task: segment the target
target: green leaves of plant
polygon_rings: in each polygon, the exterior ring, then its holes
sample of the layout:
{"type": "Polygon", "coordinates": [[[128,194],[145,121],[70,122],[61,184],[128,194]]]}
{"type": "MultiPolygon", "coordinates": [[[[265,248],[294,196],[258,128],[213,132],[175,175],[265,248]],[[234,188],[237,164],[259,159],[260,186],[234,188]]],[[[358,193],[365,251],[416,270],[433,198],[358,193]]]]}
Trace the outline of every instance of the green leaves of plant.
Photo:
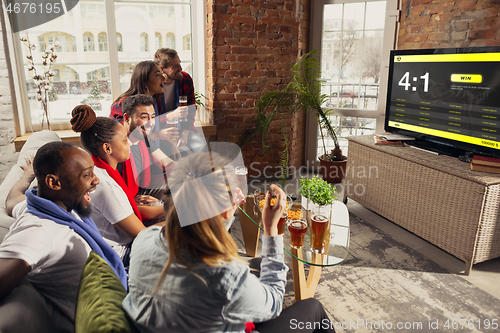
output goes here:
{"type": "Polygon", "coordinates": [[[338,199],[334,196],[335,190],[332,185],[317,176],[312,177],[314,178],[300,178],[300,184],[299,191],[302,196],[308,198],[314,203],[318,205],[329,205],[338,199]]]}

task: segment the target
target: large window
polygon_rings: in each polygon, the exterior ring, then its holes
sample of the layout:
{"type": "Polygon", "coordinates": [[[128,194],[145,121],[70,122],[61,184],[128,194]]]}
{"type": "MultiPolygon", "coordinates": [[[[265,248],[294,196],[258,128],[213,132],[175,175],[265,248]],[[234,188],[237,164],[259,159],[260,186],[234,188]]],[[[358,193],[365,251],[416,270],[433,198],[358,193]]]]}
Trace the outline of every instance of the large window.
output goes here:
{"type": "Polygon", "coordinates": [[[166,47],[168,48],[175,49],[176,47],[175,38],[175,34],[171,32],[170,32],[166,34],[166,47]]]}
{"type": "Polygon", "coordinates": [[[66,33],[60,32],[49,32],[42,35],[38,36],[38,48],[43,51],[47,46],[56,42],[58,43],[58,47],[56,47],[56,52],[76,52],[76,42],[75,37],[66,33]]]}
{"type": "Polygon", "coordinates": [[[122,36],[120,33],[116,33],[117,41],[117,51],[121,52],[122,50],[123,52],[122,36]]]}
{"type": "MultiPolygon", "coordinates": [[[[331,118],[338,136],[343,153],[347,155],[347,142],[344,137],[355,135],[370,134],[383,129],[383,116],[385,109],[385,99],[387,79],[387,66],[389,58],[389,52],[394,46],[397,11],[397,0],[376,0],[370,1],[342,0],[319,0],[313,2],[312,49],[318,49],[324,83],[324,93],[329,97],[325,107],[336,110],[331,118]]],[[[307,159],[313,164],[318,156],[324,153],[321,135],[316,124],[313,120],[308,128],[307,159]]],[[[328,153],[333,147],[333,142],[325,138],[328,153]]]]}
{"type": "Polygon", "coordinates": [[[155,33],[155,49],[158,49],[163,47],[162,44],[162,37],[160,33],[156,32],[155,33]]]}
{"type": "Polygon", "coordinates": [[[99,47],[99,51],[108,51],[108,47],[107,36],[105,32],[101,32],[100,34],[99,32],[98,39],[99,47]]]}
{"type": "Polygon", "coordinates": [[[86,52],[95,51],[94,43],[94,39],[93,34],[89,32],[85,32],[83,35],[83,50],[86,52]]]}
{"type": "Polygon", "coordinates": [[[71,11],[71,16],[67,13],[42,25],[21,32],[8,35],[13,46],[11,57],[16,78],[12,80],[17,85],[15,95],[17,102],[20,127],[20,132],[39,130],[43,112],[41,104],[37,100],[33,82],[33,72],[27,70],[28,66],[26,57],[28,50],[18,39],[27,35],[36,46],[33,56],[37,70],[41,74],[41,57],[46,45],[58,42],[56,52],[58,56],[52,68],[53,76],[51,80],[52,89],[49,104],[49,111],[52,129],[69,128],[70,112],[79,103],[89,103],[100,116],[109,116],[110,107],[115,98],[130,86],[131,73],[138,62],[151,59],[155,51],[154,47],[171,47],[178,51],[183,65],[193,77],[196,91],[205,94],[205,72],[204,59],[206,38],[203,23],[205,1],[182,0],[176,1],[139,1],[81,0],[71,11]],[[183,40],[177,46],[175,36],[196,36],[189,40],[189,49],[185,50],[183,40]],[[109,26],[108,20],[114,21],[116,26],[109,26]],[[181,19],[183,12],[187,14],[186,18],[181,19]]]}
{"type": "Polygon", "coordinates": [[[144,32],[140,34],[140,48],[141,52],[145,52],[149,51],[149,49],[148,42],[149,44],[148,38],[148,34],[144,32]]]}

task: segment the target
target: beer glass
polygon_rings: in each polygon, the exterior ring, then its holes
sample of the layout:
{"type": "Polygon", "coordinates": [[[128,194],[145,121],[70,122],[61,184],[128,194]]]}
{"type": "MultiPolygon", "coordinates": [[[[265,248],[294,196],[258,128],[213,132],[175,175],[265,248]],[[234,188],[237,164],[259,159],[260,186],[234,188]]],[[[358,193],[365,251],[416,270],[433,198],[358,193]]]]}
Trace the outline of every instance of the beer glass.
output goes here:
{"type": "Polygon", "coordinates": [[[187,96],[179,96],[179,106],[187,106],[187,96]]]}
{"type": "Polygon", "coordinates": [[[324,245],[328,232],[329,223],[329,219],[325,215],[312,213],[311,222],[311,230],[310,234],[311,240],[311,251],[317,253],[324,253],[324,245]]]}
{"type": "MultiPolygon", "coordinates": [[[[187,117],[184,117],[179,119],[179,124],[178,122],[179,130],[179,135],[181,135],[183,130],[187,129],[186,128],[186,125],[181,124],[187,122],[187,117]]],[[[187,106],[187,96],[179,96],[179,106],[187,106]]]]}
{"type": "Polygon", "coordinates": [[[235,169],[235,173],[236,177],[237,185],[242,191],[246,196],[247,192],[247,179],[248,169],[244,166],[236,166],[235,169]]]}
{"type": "MultiPolygon", "coordinates": [[[[166,126],[167,129],[173,127],[178,127],[179,121],[178,119],[168,120],[168,119],[167,117],[166,126]]],[[[177,139],[173,139],[173,141],[177,141],[177,139]]]]}
{"type": "Polygon", "coordinates": [[[284,234],[287,220],[287,215],[288,217],[287,211],[284,211],[282,216],[280,217],[277,228],[278,228],[278,233],[279,235],[283,235],[284,234]]]}
{"type": "Polygon", "coordinates": [[[298,249],[302,248],[304,242],[304,238],[307,231],[307,223],[305,219],[294,219],[289,221],[288,225],[288,229],[290,233],[291,245],[292,248],[298,249]]]}

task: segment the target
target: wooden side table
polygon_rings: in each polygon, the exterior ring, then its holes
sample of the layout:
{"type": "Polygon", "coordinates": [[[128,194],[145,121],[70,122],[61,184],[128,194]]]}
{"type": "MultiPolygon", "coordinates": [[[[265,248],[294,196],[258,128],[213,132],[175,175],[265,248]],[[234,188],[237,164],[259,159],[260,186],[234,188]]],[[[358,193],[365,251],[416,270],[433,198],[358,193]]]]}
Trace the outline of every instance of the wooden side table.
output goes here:
{"type": "MultiPolygon", "coordinates": [[[[290,235],[286,228],[284,236],[285,252],[289,254],[292,258],[292,268],[294,287],[295,301],[314,297],[315,291],[321,275],[322,267],[333,266],[340,264],[348,256],[349,239],[350,235],[349,230],[349,216],[347,208],[341,201],[335,201],[332,207],[332,215],[336,218],[331,222],[330,229],[330,234],[325,243],[325,253],[321,254],[314,253],[310,251],[310,219],[307,219],[309,227],[305,237],[304,244],[302,249],[295,249],[290,247],[290,235]],[[305,273],[304,264],[311,265],[307,278],[305,273]]],[[[245,247],[248,255],[253,257],[257,255],[258,241],[261,228],[257,221],[261,220],[260,214],[254,207],[253,196],[248,196],[244,207],[240,207],[246,211],[240,213],[240,218],[245,247]]],[[[307,212],[303,212],[303,216],[310,216],[307,212]]]]}

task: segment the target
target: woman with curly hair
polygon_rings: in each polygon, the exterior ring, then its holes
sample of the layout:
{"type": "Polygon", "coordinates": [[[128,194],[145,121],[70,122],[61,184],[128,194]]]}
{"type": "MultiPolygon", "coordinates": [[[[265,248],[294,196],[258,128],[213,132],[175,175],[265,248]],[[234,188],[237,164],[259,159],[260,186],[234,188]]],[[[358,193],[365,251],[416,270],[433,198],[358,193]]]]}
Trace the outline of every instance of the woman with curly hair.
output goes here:
{"type": "MultiPolygon", "coordinates": [[[[92,109],[87,105],[79,105],[73,109],[71,123],[73,131],[81,133],[81,141],[84,147],[91,155],[95,165],[94,172],[102,182],[94,192],[90,194],[92,202],[92,211],[91,216],[103,237],[121,245],[127,245],[135,238],[140,231],[146,228],[142,221],[156,219],[164,215],[163,208],[159,206],[137,206],[134,197],[136,193],[127,185],[117,169],[118,163],[128,161],[130,157],[129,142],[126,129],[115,120],[107,117],[97,117],[92,109]]],[[[129,163],[124,163],[123,171],[125,178],[133,174],[129,163]]]]}

